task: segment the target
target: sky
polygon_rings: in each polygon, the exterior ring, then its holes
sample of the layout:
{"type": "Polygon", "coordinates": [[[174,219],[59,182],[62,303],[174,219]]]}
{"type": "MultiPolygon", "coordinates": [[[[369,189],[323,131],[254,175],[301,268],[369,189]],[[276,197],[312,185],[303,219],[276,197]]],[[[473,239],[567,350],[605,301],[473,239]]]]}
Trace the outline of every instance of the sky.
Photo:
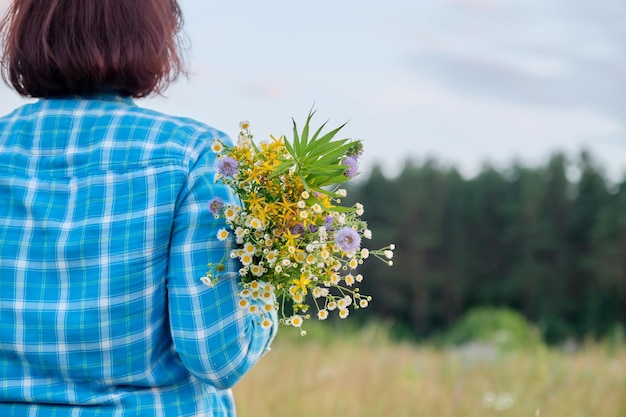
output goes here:
{"type": "MultiPolygon", "coordinates": [[[[189,49],[186,53],[190,75],[167,90],[164,97],[137,100],[138,105],[181,116],[193,117],[236,137],[240,120],[249,119],[256,139],[267,139],[270,134],[290,136],[292,118],[301,126],[311,108],[318,110],[312,122],[316,126],[328,120],[331,128],[347,122],[342,136],[361,139],[364,143],[363,172],[378,163],[390,177],[398,173],[408,159],[419,163],[430,157],[458,169],[468,177],[476,174],[485,163],[504,169],[516,160],[529,165],[541,165],[557,150],[573,158],[584,148],[591,152],[610,178],[621,179],[626,175],[626,5],[626,0],[395,0],[384,2],[369,0],[321,0],[310,2],[278,0],[254,1],[181,0],[189,49]]],[[[0,84],[0,115],[26,102],[0,84]]]]}

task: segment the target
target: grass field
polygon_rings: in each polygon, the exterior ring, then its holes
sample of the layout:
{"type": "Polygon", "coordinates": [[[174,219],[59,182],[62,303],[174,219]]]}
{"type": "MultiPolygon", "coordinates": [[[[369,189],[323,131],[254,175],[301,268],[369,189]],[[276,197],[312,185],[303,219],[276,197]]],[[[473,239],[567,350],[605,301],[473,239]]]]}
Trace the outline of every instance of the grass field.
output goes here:
{"type": "Polygon", "coordinates": [[[234,389],[239,417],[418,417],[485,417],[492,416],[525,417],[626,417],[626,347],[611,351],[603,344],[590,344],[570,353],[557,349],[543,349],[502,353],[487,345],[475,345],[453,350],[435,348],[430,346],[391,342],[382,329],[372,328],[346,336],[318,337],[310,331],[308,337],[293,336],[292,329],[282,328],[272,350],[261,361],[234,389]]]}

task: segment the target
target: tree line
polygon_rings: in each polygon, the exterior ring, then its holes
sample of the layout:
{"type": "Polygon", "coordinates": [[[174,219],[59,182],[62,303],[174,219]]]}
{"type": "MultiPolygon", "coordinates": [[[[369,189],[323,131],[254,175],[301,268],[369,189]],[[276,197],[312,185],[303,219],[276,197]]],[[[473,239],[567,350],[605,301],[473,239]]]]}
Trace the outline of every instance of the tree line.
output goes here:
{"type": "Polygon", "coordinates": [[[362,317],[374,316],[392,320],[406,331],[419,337],[427,337],[449,326],[474,306],[504,306],[513,308],[538,325],[547,342],[557,342],[569,337],[604,336],[613,329],[626,323],[626,177],[618,184],[609,181],[600,166],[589,153],[583,152],[572,161],[563,154],[555,154],[544,165],[531,167],[516,162],[504,170],[486,166],[473,178],[465,178],[456,169],[442,166],[432,159],[419,163],[407,161],[399,175],[389,178],[377,166],[348,188],[350,202],[361,202],[366,210],[363,217],[374,232],[373,240],[367,244],[368,249],[395,243],[394,267],[370,260],[359,270],[365,277],[361,292],[373,295],[374,299],[362,317]]]}

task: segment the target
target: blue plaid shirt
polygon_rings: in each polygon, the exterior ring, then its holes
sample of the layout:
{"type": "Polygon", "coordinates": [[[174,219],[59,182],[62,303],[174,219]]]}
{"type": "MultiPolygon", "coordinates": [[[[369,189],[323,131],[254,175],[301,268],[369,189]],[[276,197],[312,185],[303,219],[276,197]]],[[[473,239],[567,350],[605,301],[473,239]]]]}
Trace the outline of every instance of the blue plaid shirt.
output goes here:
{"type": "Polygon", "coordinates": [[[262,329],[259,318],[238,308],[238,265],[229,260],[216,286],[211,289],[200,282],[209,263],[221,261],[233,243],[217,241],[216,232],[225,225],[209,212],[208,202],[215,196],[233,200],[227,188],[214,182],[215,156],[210,148],[214,138],[227,139],[222,133],[192,120],[172,117],[138,107],[131,100],[113,95],[84,99],[49,99],[26,105],[0,119],[0,417],[173,416],[232,416],[236,413],[230,389],[267,350],[277,328],[262,329]]]}

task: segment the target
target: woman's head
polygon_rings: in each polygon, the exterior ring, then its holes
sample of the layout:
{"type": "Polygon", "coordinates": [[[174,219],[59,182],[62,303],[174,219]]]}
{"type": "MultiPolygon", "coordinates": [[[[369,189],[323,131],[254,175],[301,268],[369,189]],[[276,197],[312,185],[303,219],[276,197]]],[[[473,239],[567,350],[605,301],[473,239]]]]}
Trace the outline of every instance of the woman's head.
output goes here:
{"type": "Polygon", "coordinates": [[[56,97],[70,95],[89,95],[107,92],[114,92],[134,97],[141,97],[161,92],[184,71],[179,38],[182,25],[182,16],[177,0],[14,0],[0,26],[3,48],[1,58],[3,79],[21,95],[35,97],[56,97]]]}

